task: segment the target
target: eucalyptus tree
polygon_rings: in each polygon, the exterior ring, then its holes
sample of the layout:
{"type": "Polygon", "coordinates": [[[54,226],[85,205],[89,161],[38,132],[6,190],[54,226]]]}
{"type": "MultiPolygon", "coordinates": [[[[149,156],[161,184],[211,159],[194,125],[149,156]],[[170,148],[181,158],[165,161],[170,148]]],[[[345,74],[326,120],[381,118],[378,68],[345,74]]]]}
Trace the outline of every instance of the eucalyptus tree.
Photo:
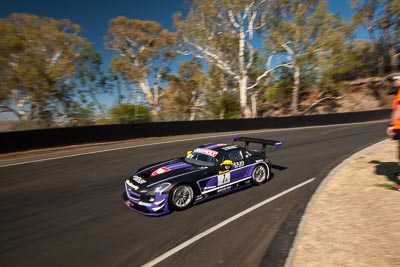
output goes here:
{"type": "Polygon", "coordinates": [[[214,116],[220,119],[233,119],[240,118],[241,113],[239,99],[238,95],[238,91],[235,87],[236,85],[234,79],[219,68],[215,65],[211,65],[208,69],[207,74],[207,81],[206,85],[207,89],[207,93],[206,97],[207,101],[207,105],[214,116]]]}
{"type": "Polygon", "coordinates": [[[94,106],[98,113],[104,116],[105,112],[105,108],[102,103],[98,99],[98,94],[108,92],[109,86],[106,76],[102,70],[102,60],[101,56],[99,52],[93,49],[92,45],[87,45],[82,49],[77,61],[76,65],[77,71],[77,84],[78,92],[81,98],[82,103],[86,103],[90,106],[94,106]]]}
{"type": "Polygon", "coordinates": [[[174,46],[175,42],[175,34],[163,28],[156,22],[150,21],[134,20],[121,16],[110,20],[108,33],[105,37],[106,43],[106,47],[111,50],[115,51],[119,54],[113,59],[112,63],[115,69],[124,73],[131,83],[138,85],[142,91],[148,103],[151,107],[151,112],[154,120],[157,120],[158,114],[160,95],[160,84],[164,75],[167,73],[170,61],[175,58],[174,46]]]}
{"type": "Polygon", "coordinates": [[[133,84],[130,79],[127,72],[123,62],[122,63],[118,56],[112,58],[109,68],[109,77],[110,83],[114,84],[117,95],[116,103],[119,105],[123,103],[133,104],[135,100],[134,97],[137,92],[137,84],[133,84]]]}
{"type": "Polygon", "coordinates": [[[355,11],[355,15],[353,17],[353,22],[355,26],[362,25],[368,31],[370,39],[374,42],[377,52],[375,61],[379,68],[381,77],[385,72],[385,55],[387,50],[390,60],[390,66],[392,71],[399,71],[400,33],[400,1],[396,0],[352,0],[352,6],[355,11]]]}
{"type": "Polygon", "coordinates": [[[35,15],[15,13],[8,17],[0,19],[0,106],[2,112],[6,111],[13,112],[20,120],[36,120],[46,125],[50,125],[56,118],[62,117],[74,101],[75,91],[74,80],[76,73],[75,64],[80,54],[81,49],[89,44],[86,40],[78,36],[81,31],[80,26],[68,20],[57,20],[50,18],[41,18],[35,15]]]}
{"type": "Polygon", "coordinates": [[[115,123],[121,124],[125,124],[139,122],[146,122],[150,121],[151,117],[148,107],[144,106],[145,105],[131,104],[117,104],[110,109],[108,113],[109,113],[109,118],[110,116],[108,123],[117,124],[115,123]]]}
{"type": "Polygon", "coordinates": [[[299,113],[299,96],[301,85],[301,79],[311,71],[318,69],[320,62],[340,51],[342,51],[346,38],[347,31],[342,20],[328,11],[326,1],[318,0],[276,0],[273,5],[268,32],[265,42],[266,49],[287,54],[291,63],[289,67],[293,68],[293,84],[291,100],[291,112],[294,115],[299,113]]]}
{"type": "Polygon", "coordinates": [[[187,15],[184,19],[181,13],[174,14],[174,24],[177,30],[178,40],[178,52],[206,60],[208,63],[216,65],[221,70],[235,79],[239,88],[240,104],[242,115],[247,118],[253,116],[248,99],[248,91],[256,88],[265,77],[275,68],[285,64],[279,64],[272,68],[264,69],[260,75],[251,84],[249,80],[249,71],[252,67],[254,63],[257,49],[258,37],[257,32],[264,27],[269,7],[271,1],[261,0],[194,0],[187,15]]]}
{"type": "Polygon", "coordinates": [[[196,114],[205,112],[203,105],[204,92],[206,76],[204,74],[202,70],[202,65],[199,60],[193,59],[185,62],[180,62],[180,66],[178,68],[178,74],[169,76],[168,79],[169,83],[165,91],[163,103],[164,101],[165,110],[162,112],[169,112],[174,114],[174,119],[193,120],[196,118],[196,114]]]}

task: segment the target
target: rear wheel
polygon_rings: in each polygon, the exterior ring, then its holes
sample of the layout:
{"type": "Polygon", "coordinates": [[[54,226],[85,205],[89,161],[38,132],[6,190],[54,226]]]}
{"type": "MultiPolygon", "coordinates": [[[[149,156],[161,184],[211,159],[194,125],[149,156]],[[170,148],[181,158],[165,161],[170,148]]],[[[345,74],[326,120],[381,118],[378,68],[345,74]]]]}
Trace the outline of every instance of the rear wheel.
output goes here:
{"type": "Polygon", "coordinates": [[[171,208],[175,210],[183,210],[189,207],[193,204],[194,197],[194,193],[192,188],[188,185],[180,185],[171,190],[171,191],[169,200],[171,208]]]}
{"type": "Polygon", "coordinates": [[[254,169],[252,173],[252,178],[251,180],[254,185],[260,185],[269,179],[270,175],[270,170],[269,166],[263,164],[261,165],[257,165],[254,169]]]}

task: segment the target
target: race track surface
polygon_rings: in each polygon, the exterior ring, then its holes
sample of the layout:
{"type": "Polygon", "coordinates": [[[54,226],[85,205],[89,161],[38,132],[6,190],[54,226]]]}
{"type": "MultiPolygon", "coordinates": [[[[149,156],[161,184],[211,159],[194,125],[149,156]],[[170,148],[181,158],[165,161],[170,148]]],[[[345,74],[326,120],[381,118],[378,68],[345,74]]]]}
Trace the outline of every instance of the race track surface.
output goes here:
{"type": "Polygon", "coordinates": [[[306,128],[259,131],[245,136],[285,141],[280,149],[270,149],[269,157],[276,166],[273,179],[262,186],[247,189],[197,205],[187,210],[160,217],[147,217],[131,211],[124,206],[122,199],[125,179],[136,169],[147,164],[185,155],[186,151],[204,143],[217,142],[229,142],[235,134],[184,141],[176,137],[177,142],[162,143],[163,138],[158,140],[159,144],[142,146],[64,158],[0,167],[0,266],[141,266],[150,262],[155,258],[223,221],[265,200],[314,177],[314,181],[266,204],[228,224],[161,261],[157,266],[282,266],[290,248],[297,226],[308,200],[326,174],[335,166],[350,155],[363,148],[385,138],[385,122],[366,123],[306,128]]]}

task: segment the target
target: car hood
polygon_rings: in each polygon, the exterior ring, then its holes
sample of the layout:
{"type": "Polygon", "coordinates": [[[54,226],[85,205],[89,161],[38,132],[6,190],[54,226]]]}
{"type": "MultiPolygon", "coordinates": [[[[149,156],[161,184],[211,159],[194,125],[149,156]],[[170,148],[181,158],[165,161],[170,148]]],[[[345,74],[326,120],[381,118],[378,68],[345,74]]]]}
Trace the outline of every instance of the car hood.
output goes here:
{"type": "Polygon", "coordinates": [[[133,175],[130,179],[132,183],[137,185],[141,188],[147,187],[151,187],[159,183],[174,179],[176,177],[180,177],[187,174],[199,171],[206,169],[206,167],[198,166],[185,162],[184,158],[180,158],[150,165],[149,165],[141,169],[133,175]]]}

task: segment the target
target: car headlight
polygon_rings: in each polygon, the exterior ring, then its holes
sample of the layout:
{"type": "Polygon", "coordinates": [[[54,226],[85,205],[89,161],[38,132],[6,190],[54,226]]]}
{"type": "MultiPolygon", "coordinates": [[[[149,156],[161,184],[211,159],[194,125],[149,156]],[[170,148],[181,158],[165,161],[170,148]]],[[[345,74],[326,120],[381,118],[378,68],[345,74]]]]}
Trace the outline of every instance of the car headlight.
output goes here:
{"type": "Polygon", "coordinates": [[[158,194],[162,194],[163,192],[164,191],[172,185],[169,183],[162,183],[160,184],[155,186],[151,188],[148,192],[148,194],[153,195],[158,194]]]}

